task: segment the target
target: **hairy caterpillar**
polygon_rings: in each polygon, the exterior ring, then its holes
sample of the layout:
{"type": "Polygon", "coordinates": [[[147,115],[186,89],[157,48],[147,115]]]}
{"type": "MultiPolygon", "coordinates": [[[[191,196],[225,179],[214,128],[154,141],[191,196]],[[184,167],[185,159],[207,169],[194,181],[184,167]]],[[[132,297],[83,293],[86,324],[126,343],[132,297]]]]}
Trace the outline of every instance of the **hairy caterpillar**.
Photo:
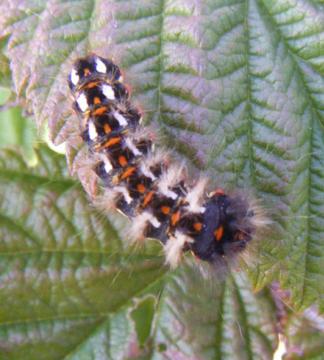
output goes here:
{"type": "Polygon", "coordinates": [[[243,251],[254,235],[260,222],[260,216],[258,208],[252,205],[245,197],[236,195],[231,196],[219,189],[207,194],[207,180],[202,178],[190,184],[182,166],[172,162],[166,152],[154,150],[153,138],[148,130],[140,124],[142,117],[140,111],[129,102],[130,95],[128,89],[123,83],[123,78],[119,67],[112,62],[95,55],[76,60],[70,73],[68,81],[74,99],[73,106],[80,119],[82,138],[87,144],[94,160],[94,170],[104,186],[104,200],[107,206],[115,208],[132,220],[130,235],[136,240],[148,237],[160,240],[164,245],[167,262],[172,266],[177,265],[183,252],[190,251],[199,259],[212,263],[235,255],[243,251]]]}

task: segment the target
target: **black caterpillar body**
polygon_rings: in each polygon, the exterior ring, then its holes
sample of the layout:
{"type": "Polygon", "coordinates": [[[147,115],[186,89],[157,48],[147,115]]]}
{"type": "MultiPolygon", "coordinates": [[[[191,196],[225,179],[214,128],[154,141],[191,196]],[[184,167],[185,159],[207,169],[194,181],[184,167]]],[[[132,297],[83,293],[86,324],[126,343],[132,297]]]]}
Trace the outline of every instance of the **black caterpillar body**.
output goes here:
{"type": "Polygon", "coordinates": [[[160,150],[154,151],[154,139],[147,128],[140,125],[142,117],[140,111],[131,105],[129,90],[124,84],[120,69],[112,62],[94,54],[76,61],[69,76],[69,84],[74,100],[73,106],[79,117],[83,140],[87,143],[90,152],[96,160],[92,167],[103,184],[108,208],[112,205],[132,220],[130,235],[136,240],[147,237],[159,239],[164,245],[167,260],[173,267],[177,264],[183,252],[190,250],[197,258],[211,262],[242,252],[255,233],[257,225],[257,213],[248,200],[241,196],[230,196],[219,189],[207,195],[205,178],[190,184],[182,166],[171,162],[167,153],[160,150]]]}

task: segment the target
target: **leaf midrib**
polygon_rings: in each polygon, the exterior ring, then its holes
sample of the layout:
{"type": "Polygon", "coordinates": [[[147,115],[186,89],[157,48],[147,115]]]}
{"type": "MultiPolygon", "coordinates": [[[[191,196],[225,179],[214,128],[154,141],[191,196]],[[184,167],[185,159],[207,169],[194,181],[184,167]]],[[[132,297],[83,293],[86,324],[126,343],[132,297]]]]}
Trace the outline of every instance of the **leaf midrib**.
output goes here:
{"type": "Polygon", "coordinates": [[[66,189],[70,188],[74,186],[79,186],[79,184],[76,180],[65,178],[60,178],[48,177],[35,174],[28,172],[17,170],[17,171],[5,169],[0,169],[0,179],[9,180],[11,181],[16,179],[25,183],[35,183],[39,185],[63,185],[66,189]]]}

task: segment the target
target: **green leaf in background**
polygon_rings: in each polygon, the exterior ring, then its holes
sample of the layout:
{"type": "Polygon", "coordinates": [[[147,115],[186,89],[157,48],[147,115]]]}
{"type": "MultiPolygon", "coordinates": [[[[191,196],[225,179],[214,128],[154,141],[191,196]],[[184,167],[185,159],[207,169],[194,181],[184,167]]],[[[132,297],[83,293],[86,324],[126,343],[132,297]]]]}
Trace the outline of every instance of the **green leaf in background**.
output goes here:
{"type": "Polygon", "coordinates": [[[150,296],[145,298],[137,304],[136,308],[132,311],[131,316],[135,324],[135,328],[137,336],[137,340],[141,347],[145,347],[144,346],[150,336],[152,323],[155,307],[155,298],[150,296]]]}
{"type": "MultiPolygon", "coordinates": [[[[8,146],[12,146],[16,145],[22,148],[25,158],[31,163],[36,163],[35,154],[33,150],[33,146],[36,138],[35,133],[36,132],[34,123],[29,119],[23,118],[21,108],[16,106],[0,111],[0,147],[8,146]]],[[[11,92],[8,89],[0,87],[0,106],[5,105],[8,100],[9,100],[11,92]]]]}
{"type": "Polygon", "coordinates": [[[43,147],[37,154],[39,163],[37,168],[28,168],[19,154],[10,150],[2,150],[0,160],[0,343],[0,359],[7,355],[9,359],[53,359],[62,358],[73,351],[85,341],[90,342],[97,332],[108,341],[109,348],[120,347],[120,353],[127,352],[130,345],[126,343],[126,337],[120,344],[118,335],[111,334],[111,344],[109,344],[109,335],[124,322],[125,332],[129,331],[123,308],[136,296],[140,294],[161,278],[166,269],[162,267],[163,261],[161,257],[144,253],[133,254],[131,249],[123,250],[124,246],[110,222],[89,206],[88,201],[79,185],[69,178],[66,173],[64,158],[43,147]]]}
{"type": "Polygon", "coordinates": [[[11,75],[9,65],[9,61],[7,57],[5,56],[4,51],[3,51],[6,46],[6,40],[5,38],[0,40],[0,86],[9,86],[11,83],[11,75]]]}
{"type": "MultiPolygon", "coordinates": [[[[185,157],[193,168],[206,171],[222,187],[237,188],[253,192],[262,199],[273,221],[272,232],[260,240],[257,257],[249,264],[248,274],[254,289],[260,289],[275,279],[290,293],[289,306],[300,311],[314,303],[324,312],[324,79],[324,3],[318,0],[196,0],[109,1],[5,0],[0,4],[0,37],[10,64],[14,88],[32,110],[39,129],[48,123],[51,135],[56,144],[66,141],[68,162],[75,169],[79,148],[71,140],[71,124],[78,120],[72,115],[66,80],[72,62],[91,51],[114,59],[124,67],[127,81],[133,88],[133,98],[144,108],[146,121],[158,124],[163,144],[173,147],[176,156],[185,157]]],[[[174,274],[165,274],[156,252],[127,250],[109,221],[101,214],[100,227],[89,230],[100,214],[90,206],[80,188],[65,175],[63,158],[42,149],[38,168],[30,171],[16,153],[7,150],[2,157],[1,179],[4,183],[1,199],[4,235],[0,240],[12,253],[11,257],[4,252],[1,274],[7,279],[0,298],[3,341],[0,345],[9,359],[28,358],[120,359],[144,356],[151,358],[216,359],[249,359],[270,358],[276,346],[274,311],[268,294],[252,295],[250,286],[242,274],[215,288],[207,288],[211,280],[198,280],[193,270],[185,267],[174,274]],[[143,319],[141,312],[150,312],[154,302],[154,319],[143,319]],[[119,270],[121,282],[113,280],[119,270]],[[74,252],[84,248],[84,255],[74,252]]],[[[316,346],[315,356],[320,356],[321,348],[316,346]]],[[[311,351],[305,346],[306,358],[311,351]]],[[[305,330],[304,337],[313,335],[305,330]]]]}
{"type": "Polygon", "coordinates": [[[202,274],[196,269],[184,267],[170,280],[161,297],[156,315],[154,342],[156,346],[153,359],[198,359],[215,359],[271,359],[277,344],[276,311],[271,295],[267,292],[256,294],[252,293],[250,284],[242,274],[238,274],[224,282],[220,282],[217,276],[202,280],[202,274]]]}
{"type": "Polygon", "coordinates": [[[25,359],[117,359],[136,358],[142,351],[154,358],[163,358],[166,354],[183,353],[185,357],[197,354],[203,359],[216,358],[231,359],[238,350],[248,359],[270,359],[276,345],[276,318],[274,304],[268,295],[253,295],[243,274],[238,274],[237,279],[229,279],[228,283],[218,281],[217,276],[205,279],[196,267],[184,267],[174,273],[168,273],[163,265],[163,259],[154,248],[148,248],[135,252],[121,241],[115,229],[106,217],[91,208],[80,186],[65,173],[65,158],[44,147],[37,152],[38,166],[29,169],[19,154],[11,150],[2,150],[0,159],[0,359],[25,359]],[[258,356],[258,349],[262,349],[263,356],[258,356]],[[230,341],[235,333],[236,341],[230,341]]]}
{"type": "Polygon", "coordinates": [[[297,317],[292,314],[288,318],[285,331],[289,337],[289,356],[287,356],[287,360],[298,360],[302,359],[313,360],[322,360],[324,352],[324,321],[323,317],[319,317],[313,309],[308,309],[303,318],[297,317]]]}
{"type": "MultiPolygon", "coordinates": [[[[114,58],[126,68],[127,79],[134,88],[135,97],[146,111],[146,120],[158,123],[162,133],[162,141],[174,147],[194,165],[206,170],[217,182],[217,186],[248,188],[261,197],[275,223],[273,234],[264,239],[258,265],[253,265],[252,277],[256,288],[260,288],[276,277],[284,287],[291,289],[291,303],[301,310],[317,300],[323,312],[324,268],[321,264],[324,257],[324,187],[323,71],[324,39],[324,10],[319,3],[303,0],[290,1],[282,0],[200,0],[193,3],[187,0],[171,1],[110,1],[78,1],[72,2],[19,0],[10,2],[4,1],[0,31],[8,40],[7,50],[16,90],[28,100],[39,126],[49,121],[52,136],[57,143],[67,139],[71,130],[66,124],[77,121],[71,114],[66,77],[74,59],[91,51],[114,58]],[[25,53],[29,54],[28,61],[21,61],[25,53]]],[[[68,154],[76,156],[67,142],[68,154]]]]}
{"type": "MultiPolygon", "coordinates": [[[[278,324],[275,304],[269,292],[253,294],[250,286],[242,272],[229,278],[227,282],[219,281],[219,274],[203,275],[196,266],[184,266],[174,273],[165,272],[163,260],[155,249],[144,249],[135,253],[121,241],[111,222],[89,206],[83,191],[78,184],[66,174],[64,158],[43,146],[37,153],[38,167],[28,168],[19,154],[11,150],[2,150],[0,158],[0,328],[0,358],[12,360],[29,359],[135,359],[142,355],[154,359],[171,358],[198,359],[271,359],[277,343],[278,324]]],[[[304,331],[304,337],[309,333],[304,331]]]]}

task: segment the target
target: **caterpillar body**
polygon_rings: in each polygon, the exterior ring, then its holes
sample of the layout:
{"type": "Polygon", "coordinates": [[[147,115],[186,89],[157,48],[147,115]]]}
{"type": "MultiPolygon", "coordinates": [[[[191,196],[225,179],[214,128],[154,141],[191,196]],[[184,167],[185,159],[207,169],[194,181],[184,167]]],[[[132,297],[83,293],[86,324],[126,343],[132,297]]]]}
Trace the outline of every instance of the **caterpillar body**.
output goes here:
{"type": "Polygon", "coordinates": [[[220,189],[207,193],[207,180],[203,178],[190,182],[183,166],[171,161],[167,152],[154,149],[154,140],[149,129],[141,125],[142,116],[139,110],[130,103],[130,90],[124,85],[122,74],[118,66],[111,61],[93,54],[75,61],[69,76],[68,81],[73,97],[73,106],[80,120],[81,135],[95,161],[93,168],[103,185],[105,201],[108,207],[114,207],[131,219],[130,236],[137,240],[148,237],[157,239],[163,243],[167,261],[172,267],[177,265],[183,252],[190,251],[199,259],[214,263],[242,252],[257,230],[259,219],[258,209],[252,205],[246,197],[235,195],[230,196],[220,189]]]}

